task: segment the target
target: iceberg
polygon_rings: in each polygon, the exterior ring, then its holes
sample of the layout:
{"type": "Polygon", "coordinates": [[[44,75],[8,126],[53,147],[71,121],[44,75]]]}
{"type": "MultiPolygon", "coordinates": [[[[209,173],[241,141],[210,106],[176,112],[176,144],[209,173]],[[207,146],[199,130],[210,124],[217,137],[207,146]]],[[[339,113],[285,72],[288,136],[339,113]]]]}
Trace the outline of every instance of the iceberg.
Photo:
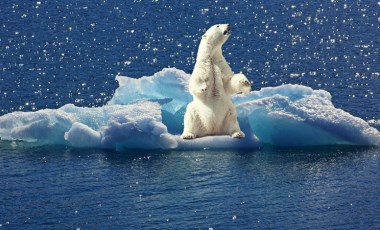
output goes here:
{"type": "Polygon", "coordinates": [[[331,101],[331,95],[327,91],[321,90],[313,90],[309,87],[298,85],[283,85],[274,88],[268,87],[257,92],[253,92],[246,97],[236,97],[235,100],[239,116],[248,120],[249,126],[263,143],[279,146],[298,146],[331,145],[341,144],[350,145],[380,145],[380,134],[378,130],[370,126],[367,122],[340,109],[335,108],[331,101]]]}
{"type": "Polygon", "coordinates": [[[160,148],[165,149],[177,147],[177,142],[174,136],[169,134],[166,127],[161,121],[161,107],[158,103],[150,102],[136,103],[129,105],[108,105],[97,108],[85,108],[77,107],[71,104],[66,105],[56,110],[51,110],[47,109],[34,112],[14,112],[0,117],[0,135],[3,140],[22,140],[41,145],[54,145],[58,144],[76,147],[88,147],[114,149],[133,148],[138,148],[153,149],[160,148]]]}
{"type": "Polygon", "coordinates": [[[119,86],[116,90],[109,104],[130,104],[137,101],[144,100],[156,101],[163,104],[163,110],[173,114],[186,107],[187,103],[191,101],[192,97],[188,91],[188,80],[191,75],[175,68],[166,68],[152,76],[146,76],[139,78],[132,78],[120,76],[116,76],[119,86]]]}
{"type": "Polygon", "coordinates": [[[65,145],[80,148],[99,148],[120,150],[127,149],[181,149],[258,148],[263,145],[282,146],[307,146],[344,144],[345,145],[363,145],[380,146],[380,132],[363,120],[335,107],[332,103],[330,93],[323,90],[314,90],[309,87],[298,85],[285,85],[264,88],[258,91],[253,91],[248,95],[237,95],[232,98],[237,109],[239,122],[242,129],[246,134],[245,139],[235,139],[228,136],[212,136],[191,140],[183,140],[179,137],[183,128],[183,118],[187,104],[193,99],[188,90],[188,79],[190,75],[180,70],[173,68],[166,68],[152,76],[147,76],[136,79],[122,76],[115,77],[120,84],[109,103],[101,107],[94,108],[78,107],[72,104],[68,104],[58,109],[46,109],[34,112],[14,112],[0,116],[0,136],[2,140],[21,140],[38,145],[65,145]]]}

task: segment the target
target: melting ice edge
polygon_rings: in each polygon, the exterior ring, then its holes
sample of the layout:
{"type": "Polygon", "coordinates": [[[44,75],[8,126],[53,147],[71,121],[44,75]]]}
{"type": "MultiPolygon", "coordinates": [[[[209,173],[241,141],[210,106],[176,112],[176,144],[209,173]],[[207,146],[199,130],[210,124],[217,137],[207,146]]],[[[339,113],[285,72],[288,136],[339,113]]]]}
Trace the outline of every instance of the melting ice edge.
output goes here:
{"type": "Polygon", "coordinates": [[[34,112],[13,112],[0,117],[0,136],[2,140],[22,140],[26,142],[31,142],[35,145],[65,145],[75,147],[89,147],[120,150],[125,149],[167,149],[236,148],[256,148],[264,144],[279,146],[286,146],[347,145],[365,145],[380,146],[380,132],[362,119],[354,116],[340,109],[335,108],[331,101],[331,95],[325,90],[314,90],[308,87],[300,85],[286,85],[264,88],[259,91],[253,91],[248,95],[237,95],[233,97],[233,101],[237,108],[239,123],[246,135],[245,139],[235,139],[228,136],[215,136],[183,141],[179,136],[183,128],[183,118],[187,104],[193,99],[187,89],[189,74],[174,68],[167,68],[149,77],[144,77],[137,79],[120,76],[115,77],[120,84],[108,105],[96,108],[79,107],[69,104],[57,109],[46,109],[34,112]]]}

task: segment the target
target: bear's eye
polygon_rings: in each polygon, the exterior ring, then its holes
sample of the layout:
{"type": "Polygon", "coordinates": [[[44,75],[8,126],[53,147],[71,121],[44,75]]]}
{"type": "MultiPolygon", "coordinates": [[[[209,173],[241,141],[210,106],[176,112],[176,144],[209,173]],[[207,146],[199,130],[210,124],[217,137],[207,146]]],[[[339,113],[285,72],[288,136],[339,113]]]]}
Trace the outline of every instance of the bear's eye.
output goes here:
{"type": "Polygon", "coordinates": [[[219,25],[216,26],[219,28],[219,25]]]}

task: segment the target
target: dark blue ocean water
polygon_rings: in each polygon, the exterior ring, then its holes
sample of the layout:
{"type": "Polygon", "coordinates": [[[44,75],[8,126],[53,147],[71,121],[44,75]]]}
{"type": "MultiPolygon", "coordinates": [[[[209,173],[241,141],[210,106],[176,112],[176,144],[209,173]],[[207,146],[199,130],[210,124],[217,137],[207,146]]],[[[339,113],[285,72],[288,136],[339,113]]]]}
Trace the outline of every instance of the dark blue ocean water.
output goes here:
{"type": "Polygon", "coordinates": [[[377,229],[380,225],[380,201],[379,197],[380,183],[379,177],[380,157],[378,150],[370,148],[336,147],[309,149],[268,149],[260,151],[183,151],[109,152],[98,150],[77,150],[62,148],[25,148],[8,144],[0,147],[1,166],[0,171],[1,179],[0,224],[6,229],[144,229],[249,229],[283,229],[377,229]]]}
{"type": "MultiPolygon", "coordinates": [[[[317,89],[325,89],[332,94],[335,106],[373,123],[379,129],[380,77],[380,1],[341,0],[321,1],[230,1],[222,0],[185,2],[169,0],[99,1],[40,0],[34,1],[0,1],[0,115],[15,111],[33,111],[46,108],[57,108],[69,103],[81,106],[102,106],[111,98],[117,86],[115,74],[137,77],[152,75],[165,67],[175,67],[190,73],[193,67],[200,37],[207,28],[216,23],[230,23],[234,32],[224,47],[224,54],[235,72],[244,72],[253,82],[253,89],[290,83],[302,84],[317,89]]],[[[75,149],[53,146],[34,148],[26,147],[21,143],[0,142],[0,229],[73,229],[200,228],[204,229],[281,228],[299,229],[334,228],[380,228],[380,152],[378,148],[324,147],[313,149],[277,149],[265,148],[254,151],[199,151],[109,152],[91,149],[75,149]]]]}

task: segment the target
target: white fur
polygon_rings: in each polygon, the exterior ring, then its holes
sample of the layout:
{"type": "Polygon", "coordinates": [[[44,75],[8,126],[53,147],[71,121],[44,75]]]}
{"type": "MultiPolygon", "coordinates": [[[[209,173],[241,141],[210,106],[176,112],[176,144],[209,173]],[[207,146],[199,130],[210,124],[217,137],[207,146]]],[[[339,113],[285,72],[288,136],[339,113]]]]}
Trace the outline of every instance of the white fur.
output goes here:
{"type": "Polygon", "coordinates": [[[236,109],[231,100],[231,95],[238,93],[249,93],[251,89],[250,83],[244,74],[234,74],[225,59],[222,53],[222,46],[226,41],[231,33],[228,24],[213,25],[203,36],[199,46],[196,63],[189,83],[189,91],[193,96],[193,100],[187,107],[184,119],[184,133],[180,136],[184,139],[190,139],[212,135],[230,135],[236,138],[243,138],[244,134],[240,129],[237,119],[236,109]]]}

